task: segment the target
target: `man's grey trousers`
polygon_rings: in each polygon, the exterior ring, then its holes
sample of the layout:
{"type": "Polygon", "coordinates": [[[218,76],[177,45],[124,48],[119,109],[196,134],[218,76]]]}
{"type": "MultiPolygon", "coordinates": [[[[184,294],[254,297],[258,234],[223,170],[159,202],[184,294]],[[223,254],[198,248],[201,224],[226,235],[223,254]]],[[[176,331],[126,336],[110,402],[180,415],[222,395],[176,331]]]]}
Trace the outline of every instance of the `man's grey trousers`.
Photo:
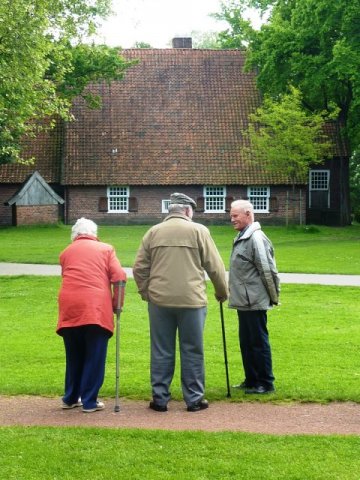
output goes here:
{"type": "Polygon", "coordinates": [[[170,399],[170,386],[174,375],[176,351],[176,334],[178,330],[181,365],[181,380],[183,396],[186,405],[191,406],[204,398],[205,381],[203,335],[207,308],[183,308],[163,307],[150,303],[148,305],[150,325],[151,351],[151,380],[153,400],[156,404],[166,405],[170,399]]]}

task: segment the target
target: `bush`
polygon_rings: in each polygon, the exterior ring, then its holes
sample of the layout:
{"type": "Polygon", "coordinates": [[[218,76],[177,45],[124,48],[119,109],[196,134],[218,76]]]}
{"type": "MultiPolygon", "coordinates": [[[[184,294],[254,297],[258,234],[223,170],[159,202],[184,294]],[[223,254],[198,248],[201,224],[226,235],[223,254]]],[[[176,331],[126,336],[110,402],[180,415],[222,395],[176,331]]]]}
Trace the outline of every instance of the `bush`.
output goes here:
{"type": "Polygon", "coordinates": [[[320,233],[320,229],[317,227],[313,225],[308,225],[303,228],[303,232],[308,233],[320,233]]]}
{"type": "Polygon", "coordinates": [[[353,217],[356,222],[360,223],[360,207],[358,207],[354,212],[353,217]]]}

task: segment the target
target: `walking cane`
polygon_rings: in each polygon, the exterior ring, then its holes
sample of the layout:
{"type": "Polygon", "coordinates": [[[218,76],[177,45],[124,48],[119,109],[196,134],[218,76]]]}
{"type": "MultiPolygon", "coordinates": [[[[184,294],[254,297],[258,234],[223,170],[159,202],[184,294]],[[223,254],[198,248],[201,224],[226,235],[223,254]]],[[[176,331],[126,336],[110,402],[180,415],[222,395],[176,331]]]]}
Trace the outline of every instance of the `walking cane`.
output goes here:
{"type": "Polygon", "coordinates": [[[118,289],[118,293],[116,309],[116,378],[115,399],[115,403],[114,412],[120,412],[119,397],[119,390],[120,368],[120,360],[119,356],[120,350],[120,315],[122,310],[121,306],[122,300],[124,296],[124,291],[126,282],[124,281],[117,282],[118,289]]]}
{"type": "Polygon", "coordinates": [[[221,301],[220,303],[220,313],[222,329],[222,336],[223,342],[224,358],[226,375],[227,391],[227,397],[230,398],[231,396],[230,390],[229,375],[228,369],[227,350],[226,345],[225,326],[224,322],[223,305],[221,301]]]}

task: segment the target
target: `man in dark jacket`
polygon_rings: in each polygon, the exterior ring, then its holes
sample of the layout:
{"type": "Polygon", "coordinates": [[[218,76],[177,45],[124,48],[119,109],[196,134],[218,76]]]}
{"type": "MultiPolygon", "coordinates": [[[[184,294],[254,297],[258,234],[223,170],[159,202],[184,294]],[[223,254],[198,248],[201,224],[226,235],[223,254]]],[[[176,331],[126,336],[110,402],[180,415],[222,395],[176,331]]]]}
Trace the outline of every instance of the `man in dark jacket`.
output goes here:
{"type": "Polygon", "coordinates": [[[271,242],[262,231],[259,223],[254,221],[253,205],[244,199],[232,202],[230,214],[231,221],[234,227],[239,233],[235,239],[230,261],[229,284],[229,307],[237,309],[239,324],[239,335],[240,347],[245,375],[245,381],[233,387],[243,389],[248,394],[265,394],[274,391],[271,350],[267,326],[267,310],[278,304],[280,284],[274,256],[274,251],[271,242]]]}

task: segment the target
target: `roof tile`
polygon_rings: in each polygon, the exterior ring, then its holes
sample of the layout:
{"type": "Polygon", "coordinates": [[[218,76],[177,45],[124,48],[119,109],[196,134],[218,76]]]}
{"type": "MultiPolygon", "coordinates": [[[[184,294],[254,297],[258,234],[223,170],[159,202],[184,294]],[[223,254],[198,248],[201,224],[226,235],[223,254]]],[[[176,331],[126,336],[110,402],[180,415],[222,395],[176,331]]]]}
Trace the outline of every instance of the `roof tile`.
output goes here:
{"type": "MultiPolygon", "coordinates": [[[[102,108],[97,110],[88,109],[81,98],[76,99],[73,106],[74,122],[68,123],[63,131],[61,124],[49,133],[41,135],[25,144],[25,157],[34,155],[37,161],[32,165],[9,164],[0,166],[0,183],[21,183],[36,169],[48,183],[60,183],[67,185],[145,185],[233,184],[252,185],[290,183],[284,176],[266,172],[251,162],[247,162],[242,148],[244,144],[243,131],[247,127],[249,114],[255,110],[260,102],[260,94],[256,87],[254,73],[244,72],[244,52],[236,50],[175,49],[128,49],[120,52],[127,59],[140,61],[127,71],[122,81],[94,84],[89,89],[103,98],[102,108]],[[61,170],[62,157],[65,165],[61,170]]],[[[334,155],[341,155],[343,151],[339,142],[334,148],[334,155]]],[[[334,125],[326,126],[326,132],[332,135],[336,134],[334,125]]]]}
{"type": "Polygon", "coordinates": [[[154,49],[131,49],[121,51],[126,59],[139,59],[139,63],[128,70],[123,80],[110,85],[102,84],[92,85],[91,91],[102,96],[104,104],[100,110],[88,110],[80,98],[75,101],[73,111],[76,120],[67,126],[64,178],[63,183],[76,185],[105,184],[159,185],[184,184],[253,184],[286,182],[285,178],[273,174],[269,175],[246,163],[241,148],[243,142],[242,133],[248,122],[248,115],[259,105],[260,96],[255,84],[254,73],[244,73],[244,53],[236,50],[154,49]]]}

